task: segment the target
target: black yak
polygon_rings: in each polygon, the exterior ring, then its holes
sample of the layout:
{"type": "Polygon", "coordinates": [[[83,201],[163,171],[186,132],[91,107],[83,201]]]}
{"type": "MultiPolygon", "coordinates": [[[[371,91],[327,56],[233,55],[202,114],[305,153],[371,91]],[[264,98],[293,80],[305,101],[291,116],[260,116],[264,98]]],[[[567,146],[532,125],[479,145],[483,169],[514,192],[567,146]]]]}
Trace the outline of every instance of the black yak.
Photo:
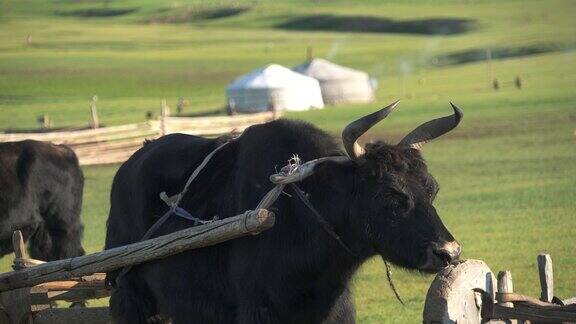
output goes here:
{"type": "Polygon", "coordinates": [[[28,243],[29,254],[32,258],[49,261],[78,256],[84,254],[81,242],[83,227],[80,220],[84,179],[75,153],[66,146],[30,140],[0,143],[0,256],[13,252],[12,232],[20,229],[28,243]]]}
{"type": "MultiPolygon", "coordinates": [[[[240,137],[212,139],[179,134],[165,136],[144,146],[122,165],[114,179],[111,195],[111,208],[107,225],[106,249],[139,241],[156,220],[167,211],[167,206],[159,199],[159,193],[178,194],[191,174],[207,155],[226,141],[231,141],[213,156],[211,161],[195,180],[179,206],[201,219],[226,218],[254,208],[272,186],[269,176],[279,170],[294,153],[305,161],[334,156],[315,165],[313,175],[298,183],[312,205],[341,239],[342,244],[329,234],[290,186],[272,207],[277,217],[275,226],[259,235],[246,237],[137,266],[120,277],[117,272],[109,273],[108,278],[116,287],[110,302],[112,316],[119,323],[143,323],[150,321],[177,323],[354,323],[354,311],[348,291],[349,281],[360,265],[370,257],[378,255],[402,267],[432,273],[458,260],[461,247],[444,226],[432,204],[439,186],[429,172],[419,150],[422,144],[449,131],[458,124],[463,114],[454,105],[454,114],[422,124],[395,146],[379,140],[362,147],[356,142],[359,137],[396,107],[396,103],[348,125],[343,133],[344,152],[336,139],[308,123],[288,120],[279,120],[250,127],[240,137]]],[[[194,225],[188,220],[174,216],[154,234],[166,234],[194,225]]]]}

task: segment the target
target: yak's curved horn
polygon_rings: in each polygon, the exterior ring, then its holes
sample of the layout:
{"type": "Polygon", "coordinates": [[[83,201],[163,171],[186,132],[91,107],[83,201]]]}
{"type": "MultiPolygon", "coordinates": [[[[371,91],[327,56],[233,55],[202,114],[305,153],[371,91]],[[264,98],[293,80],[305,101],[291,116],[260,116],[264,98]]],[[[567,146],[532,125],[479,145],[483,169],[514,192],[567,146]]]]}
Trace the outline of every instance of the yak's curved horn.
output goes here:
{"type": "Polygon", "coordinates": [[[365,150],[357,143],[357,139],[377,123],[387,117],[392,112],[399,102],[399,99],[388,106],[375,112],[365,116],[347,125],[342,133],[343,144],[348,155],[352,160],[356,160],[365,154],[365,150]]]}
{"type": "Polygon", "coordinates": [[[403,138],[397,145],[408,145],[415,149],[420,149],[425,143],[450,131],[456,127],[460,122],[463,116],[462,110],[452,103],[450,103],[454,111],[454,114],[429,121],[419,126],[403,138]]]}

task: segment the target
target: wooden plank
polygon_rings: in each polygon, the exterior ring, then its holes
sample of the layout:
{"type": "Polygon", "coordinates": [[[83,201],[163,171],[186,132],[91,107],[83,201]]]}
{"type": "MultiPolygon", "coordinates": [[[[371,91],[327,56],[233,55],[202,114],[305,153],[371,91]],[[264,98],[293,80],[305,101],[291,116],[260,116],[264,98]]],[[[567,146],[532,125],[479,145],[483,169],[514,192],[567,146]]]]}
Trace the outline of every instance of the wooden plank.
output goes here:
{"type": "Polygon", "coordinates": [[[79,156],[79,161],[81,165],[87,165],[108,164],[121,163],[127,160],[137,149],[136,148],[132,150],[127,150],[122,152],[106,153],[99,155],[79,156]]]}
{"type": "Polygon", "coordinates": [[[56,291],[67,290],[91,288],[92,289],[106,289],[105,278],[105,273],[99,273],[98,276],[89,276],[83,277],[79,280],[70,280],[47,282],[43,283],[36,286],[44,290],[49,291],[56,291]],[[84,279],[89,278],[91,279],[84,279]]]}
{"type": "MultiPolygon", "coordinates": [[[[30,139],[53,142],[59,144],[65,144],[76,145],[87,142],[102,141],[125,137],[132,132],[132,134],[145,131],[151,133],[160,134],[161,125],[162,121],[151,121],[147,123],[141,123],[81,130],[69,131],[59,131],[40,133],[0,133],[0,142],[15,141],[30,139]]],[[[278,117],[272,112],[263,112],[263,113],[228,116],[202,117],[164,117],[166,127],[170,128],[171,126],[180,129],[191,129],[203,127],[208,128],[230,127],[234,128],[241,127],[246,127],[253,124],[262,123],[276,119],[278,117]]]]}
{"type": "Polygon", "coordinates": [[[255,124],[262,123],[276,119],[278,117],[272,112],[262,112],[264,113],[248,114],[244,115],[224,116],[200,117],[166,117],[165,122],[168,128],[173,127],[193,129],[193,128],[226,127],[238,127],[255,124]]]}
{"type": "Polygon", "coordinates": [[[120,152],[129,150],[133,152],[134,151],[142,147],[145,139],[140,137],[139,139],[120,142],[105,143],[99,144],[94,145],[89,147],[75,148],[74,151],[78,157],[82,156],[85,157],[87,156],[94,155],[106,154],[119,151],[120,152]]]}
{"type": "Polygon", "coordinates": [[[489,323],[493,323],[495,319],[513,319],[527,321],[534,323],[548,323],[571,322],[576,322],[576,305],[561,306],[533,299],[527,296],[512,294],[503,295],[498,298],[503,301],[513,301],[515,305],[514,308],[503,306],[494,302],[494,298],[484,291],[480,289],[474,289],[476,293],[480,295],[482,300],[482,308],[481,312],[483,322],[490,320],[489,323]]]}
{"type": "Polygon", "coordinates": [[[198,136],[207,137],[215,137],[231,133],[240,133],[242,132],[251,125],[247,125],[239,127],[222,127],[206,129],[189,128],[175,129],[170,127],[166,129],[168,133],[179,133],[198,136]]]}
{"type": "Polygon", "coordinates": [[[62,280],[90,274],[97,272],[106,272],[127,266],[147,262],[155,259],[164,258],[184,251],[213,245],[251,233],[257,233],[274,226],[274,214],[263,209],[255,211],[249,211],[243,214],[199,226],[189,228],[173,233],[148,240],[123,246],[100,252],[73,258],[55,261],[36,266],[31,268],[0,274],[0,291],[6,291],[22,287],[33,286],[44,282],[62,280]]]}
{"type": "Polygon", "coordinates": [[[105,273],[98,273],[96,274],[64,281],[47,282],[28,288],[23,288],[9,291],[1,294],[7,294],[12,306],[17,305],[17,309],[22,309],[23,304],[30,312],[31,306],[42,305],[50,305],[54,302],[59,300],[71,302],[76,302],[111,296],[111,290],[105,285],[105,273]]]}
{"type": "Polygon", "coordinates": [[[43,133],[0,134],[0,141],[14,141],[28,139],[33,139],[68,145],[75,151],[81,165],[87,165],[121,163],[127,160],[135,151],[141,147],[145,139],[157,139],[161,134],[180,133],[211,138],[230,133],[239,133],[252,125],[269,121],[278,117],[272,112],[230,116],[202,117],[187,118],[183,117],[170,117],[164,103],[163,108],[164,114],[159,121],[152,121],[144,123],[74,131],[66,131],[43,133]]]}
{"type": "Polygon", "coordinates": [[[97,299],[106,297],[110,297],[112,292],[110,289],[104,288],[96,289],[98,288],[74,288],[66,290],[54,290],[47,292],[47,299],[51,302],[59,301],[76,302],[83,302],[87,300],[93,299],[97,299]]]}
{"type": "Polygon", "coordinates": [[[41,141],[50,141],[56,143],[63,143],[67,141],[79,140],[85,138],[89,138],[100,135],[107,135],[129,131],[143,129],[155,129],[154,125],[147,123],[139,123],[137,124],[130,124],[117,126],[105,127],[97,129],[89,129],[70,131],[59,131],[40,133],[0,133],[0,142],[11,141],[19,141],[27,139],[33,139],[41,141]]]}
{"type": "Polygon", "coordinates": [[[540,298],[542,301],[551,302],[553,298],[554,294],[553,271],[552,260],[549,254],[538,254],[537,260],[539,275],[541,290],[541,296],[540,298]]]}
{"type": "Polygon", "coordinates": [[[160,135],[155,131],[147,128],[133,130],[122,132],[116,132],[109,134],[105,134],[74,138],[70,138],[58,141],[61,144],[65,144],[73,148],[96,144],[105,142],[122,141],[130,139],[147,138],[155,138],[160,135]]]}
{"type": "Polygon", "coordinates": [[[86,308],[80,307],[76,307],[72,308],[56,308],[48,309],[35,313],[33,319],[33,324],[113,324],[113,322],[107,307],[90,307],[86,308]]]}
{"type": "Polygon", "coordinates": [[[516,304],[516,307],[512,308],[499,305],[500,304],[495,304],[493,310],[492,318],[510,319],[525,320],[540,323],[557,323],[566,322],[571,323],[576,322],[576,308],[573,310],[563,310],[559,307],[546,307],[524,304],[516,304]]]}

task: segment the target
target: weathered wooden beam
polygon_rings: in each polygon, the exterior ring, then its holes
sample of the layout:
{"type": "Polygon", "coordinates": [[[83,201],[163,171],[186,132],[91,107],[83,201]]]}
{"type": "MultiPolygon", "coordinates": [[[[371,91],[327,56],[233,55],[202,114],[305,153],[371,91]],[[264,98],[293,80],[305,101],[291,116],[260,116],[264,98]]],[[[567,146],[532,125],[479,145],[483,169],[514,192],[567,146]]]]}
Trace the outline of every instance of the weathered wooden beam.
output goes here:
{"type": "Polygon", "coordinates": [[[61,300],[71,302],[76,302],[99,298],[107,297],[111,295],[111,290],[105,285],[105,274],[99,274],[92,276],[88,276],[82,277],[78,280],[56,281],[43,283],[35,286],[36,288],[46,292],[46,298],[51,302],[61,300]]]}
{"type": "Polygon", "coordinates": [[[541,307],[533,305],[523,304],[518,304],[513,308],[502,306],[498,304],[494,304],[493,309],[492,318],[516,319],[521,320],[526,320],[539,323],[553,323],[570,322],[568,323],[576,322],[576,309],[572,310],[568,310],[557,307],[541,307]]]}
{"type": "Polygon", "coordinates": [[[82,302],[93,299],[97,299],[111,296],[112,290],[105,288],[100,289],[92,288],[78,288],[80,289],[73,288],[75,289],[63,290],[58,291],[56,290],[48,291],[45,298],[51,302],[57,301],[78,302],[82,302]]]}
{"type": "Polygon", "coordinates": [[[251,233],[257,233],[272,227],[274,223],[274,214],[264,209],[249,211],[243,214],[199,226],[193,227],[155,238],[87,255],[47,263],[21,270],[0,274],[0,291],[5,291],[23,287],[33,286],[45,282],[63,280],[99,272],[107,272],[127,266],[139,264],[153,260],[170,256],[187,250],[210,246],[251,233]]]}
{"type": "Polygon", "coordinates": [[[35,287],[41,287],[49,291],[58,290],[79,289],[90,288],[99,289],[106,288],[105,279],[105,273],[99,273],[91,276],[85,276],[78,278],[73,278],[69,280],[61,281],[54,281],[42,283],[35,287]]]}
{"type": "Polygon", "coordinates": [[[551,302],[554,296],[553,268],[552,264],[552,260],[549,254],[539,254],[537,258],[538,267],[539,275],[541,290],[541,301],[551,302]]]}
{"type": "Polygon", "coordinates": [[[56,323],[61,324],[63,323],[68,324],[112,324],[113,322],[107,307],[97,307],[91,308],[76,307],[72,308],[53,308],[40,311],[34,314],[33,321],[34,324],[52,324],[56,323]]]}
{"type": "Polygon", "coordinates": [[[514,302],[514,308],[503,306],[501,304],[495,303],[490,294],[480,289],[474,289],[475,292],[481,294],[482,304],[481,312],[483,321],[494,319],[513,319],[529,321],[533,323],[545,323],[576,322],[576,305],[572,305],[562,306],[537,300],[527,296],[512,294],[505,294],[498,297],[503,301],[510,301],[514,302]]]}

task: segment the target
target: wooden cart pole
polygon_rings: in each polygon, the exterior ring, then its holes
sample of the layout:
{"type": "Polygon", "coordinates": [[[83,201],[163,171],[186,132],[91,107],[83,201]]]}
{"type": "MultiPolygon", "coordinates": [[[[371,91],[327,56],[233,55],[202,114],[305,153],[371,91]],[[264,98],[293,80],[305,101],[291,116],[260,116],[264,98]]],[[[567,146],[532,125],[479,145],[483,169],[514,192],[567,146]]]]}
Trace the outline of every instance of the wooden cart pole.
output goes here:
{"type": "Polygon", "coordinates": [[[274,226],[274,214],[264,209],[259,209],[254,211],[248,211],[243,214],[199,226],[189,228],[155,238],[83,256],[50,262],[17,271],[0,274],[0,292],[18,288],[34,286],[45,282],[69,279],[99,272],[106,272],[118,269],[126,266],[139,264],[180,253],[187,250],[210,246],[229,240],[249,234],[255,234],[274,226]]]}

